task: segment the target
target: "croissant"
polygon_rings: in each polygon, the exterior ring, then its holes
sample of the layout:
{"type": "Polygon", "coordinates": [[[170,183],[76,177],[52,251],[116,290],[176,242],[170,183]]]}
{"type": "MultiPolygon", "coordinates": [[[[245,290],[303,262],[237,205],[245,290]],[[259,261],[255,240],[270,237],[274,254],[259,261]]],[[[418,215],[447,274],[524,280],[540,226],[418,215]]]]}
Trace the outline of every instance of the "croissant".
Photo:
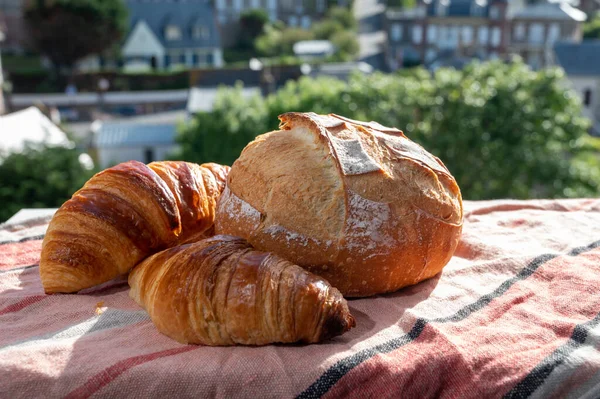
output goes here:
{"type": "Polygon", "coordinates": [[[50,223],[43,241],[40,263],[40,277],[46,293],[75,292],[107,281],[127,272],[141,260],[149,255],[173,246],[213,235],[216,202],[224,188],[229,167],[215,164],[198,165],[185,162],[156,162],[148,165],[135,161],[129,161],[105,170],[93,176],[87,183],[59,208],[50,223]]]}
{"type": "Polygon", "coordinates": [[[151,256],[135,267],[129,276],[130,295],[138,304],[146,309],[160,332],[182,343],[213,345],[231,345],[235,344],[260,345],[277,342],[288,343],[300,341],[308,343],[314,343],[342,334],[356,325],[342,294],[325,280],[273,254],[254,250],[245,240],[237,237],[220,235],[193,243],[172,248],[151,256]]]}

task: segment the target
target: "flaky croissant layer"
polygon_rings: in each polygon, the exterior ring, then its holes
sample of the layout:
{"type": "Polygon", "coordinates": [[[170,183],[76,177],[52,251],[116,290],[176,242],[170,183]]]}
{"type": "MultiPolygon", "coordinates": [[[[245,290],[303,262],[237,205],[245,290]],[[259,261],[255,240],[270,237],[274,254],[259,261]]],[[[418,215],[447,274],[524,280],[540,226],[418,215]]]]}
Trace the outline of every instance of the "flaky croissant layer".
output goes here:
{"type": "Polygon", "coordinates": [[[229,167],[215,164],[200,165],[184,162],[156,162],[148,165],[135,161],[129,161],[103,171],[94,176],[57,211],[50,223],[43,242],[40,264],[40,274],[45,293],[74,292],[100,284],[127,272],[141,260],[149,255],[170,247],[209,236],[213,234],[216,202],[224,188],[229,167]]]}
{"type": "Polygon", "coordinates": [[[160,332],[182,343],[213,345],[231,345],[235,344],[260,345],[277,342],[288,343],[300,341],[308,343],[315,343],[343,333],[354,326],[355,322],[341,293],[325,280],[275,255],[254,250],[245,240],[231,236],[217,236],[200,241],[171,248],[151,256],[135,267],[129,276],[130,296],[139,304],[146,309],[160,332]]]}

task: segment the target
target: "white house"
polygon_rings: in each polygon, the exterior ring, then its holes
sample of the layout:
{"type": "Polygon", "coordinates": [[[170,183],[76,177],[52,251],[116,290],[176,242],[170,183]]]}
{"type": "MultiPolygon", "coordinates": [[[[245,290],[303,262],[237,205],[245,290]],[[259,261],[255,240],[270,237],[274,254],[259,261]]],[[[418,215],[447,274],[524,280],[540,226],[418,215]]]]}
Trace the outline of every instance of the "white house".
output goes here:
{"type": "Polygon", "coordinates": [[[219,34],[211,5],[205,0],[189,0],[183,1],[161,0],[126,0],[130,18],[130,31],[122,49],[122,55],[125,61],[125,68],[132,70],[140,70],[154,68],[174,68],[179,66],[196,67],[220,67],[224,64],[219,34]]]}
{"type": "Polygon", "coordinates": [[[73,147],[73,144],[62,130],[54,124],[36,107],[31,107],[26,109],[0,117],[0,159],[5,156],[11,153],[23,151],[28,146],[52,146],[73,147]]]}
{"type": "Polygon", "coordinates": [[[565,71],[572,88],[580,95],[583,109],[583,114],[592,121],[592,134],[600,136],[600,40],[592,40],[579,43],[562,42],[555,45],[554,50],[557,62],[565,71]]]}
{"type": "Polygon", "coordinates": [[[175,141],[176,123],[153,124],[130,122],[106,122],[101,124],[94,130],[93,145],[97,152],[97,158],[99,165],[103,169],[119,163],[131,160],[136,160],[146,163],[167,159],[169,155],[176,151],[178,147],[175,141]]]}

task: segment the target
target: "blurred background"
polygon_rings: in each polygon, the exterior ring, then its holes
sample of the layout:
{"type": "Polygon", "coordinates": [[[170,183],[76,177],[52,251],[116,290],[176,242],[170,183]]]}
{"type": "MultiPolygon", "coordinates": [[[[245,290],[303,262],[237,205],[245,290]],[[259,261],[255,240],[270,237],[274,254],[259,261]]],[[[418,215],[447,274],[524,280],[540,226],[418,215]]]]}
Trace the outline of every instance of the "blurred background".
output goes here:
{"type": "Polygon", "coordinates": [[[58,207],[96,171],[133,158],[145,162],[168,159],[231,164],[253,137],[278,127],[277,115],[290,111],[332,112],[360,120],[372,120],[402,129],[406,135],[442,159],[458,181],[465,199],[589,197],[600,193],[600,89],[600,0],[108,0],[0,0],[0,223],[23,208],[58,207]]]}

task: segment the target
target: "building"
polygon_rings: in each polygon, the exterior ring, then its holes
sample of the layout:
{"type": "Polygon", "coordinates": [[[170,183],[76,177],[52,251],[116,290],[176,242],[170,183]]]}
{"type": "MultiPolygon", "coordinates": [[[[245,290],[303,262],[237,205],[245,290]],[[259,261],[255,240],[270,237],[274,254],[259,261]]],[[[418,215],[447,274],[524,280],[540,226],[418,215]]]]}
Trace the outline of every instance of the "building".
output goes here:
{"type": "Polygon", "coordinates": [[[421,63],[433,68],[445,65],[462,65],[470,59],[482,59],[507,58],[512,54],[520,55],[534,69],[553,64],[552,45],[558,40],[580,41],[582,34],[582,23],[586,18],[586,14],[565,0],[540,0],[536,1],[512,0],[418,0],[417,7],[410,9],[389,9],[386,13],[386,28],[388,36],[386,54],[387,65],[392,70],[421,63]]]}
{"type": "Polygon", "coordinates": [[[0,42],[0,49],[14,51],[21,51],[26,40],[26,30],[23,15],[23,8],[24,0],[0,0],[0,26],[5,26],[5,38],[4,42],[0,42]]]}
{"type": "Polygon", "coordinates": [[[583,109],[583,114],[592,121],[592,125],[591,133],[600,137],[600,40],[594,40],[592,41],[584,41],[580,43],[574,43],[562,42],[555,44],[554,50],[557,63],[565,70],[569,81],[573,89],[580,95],[583,109]]]}
{"type": "Polygon", "coordinates": [[[505,56],[507,51],[507,33],[509,29],[508,15],[509,7],[507,0],[418,0],[417,7],[410,9],[386,10],[386,28],[388,35],[388,43],[386,51],[386,57],[389,67],[393,70],[406,66],[422,63],[429,65],[435,64],[438,55],[452,53],[459,57],[493,58],[505,56]]]}
{"type": "Polygon", "coordinates": [[[95,152],[99,166],[103,169],[119,163],[131,160],[136,160],[146,163],[166,159],[178,149],[175,139],[176,135],[176,123],[160,124],[153,124],[129,122],[105,122],[96,127],[92,141],[92,148],[95,152]]]}
{"type": "Polygon", "coordinates": [[[130,31],[125,41],[122,51],[125,67],[130,69],[167,68],[175,68],[179,66],[194,67],[222,67],[223,59],[219,33],[214,16],[212,7],[208,1],[204,0],[171,1],[167,0],[126,0],[130,16],[130,31]]]}
{"type": "Polygon", "coordinates": [[[511,25],[509,53],[520,55],[526,63],[530,65],[533,69],[537,69],[555,64],[553,56],[553,47],[556,42],[561,41],[580,42],[582,38],[583,28],[582,24],[587,18],[586,14],[582,11],[573,7],[568,1],[540,1],[516,11],[511,17],[511,25]]]}
{"type": "Polygon", "coordinates": [[[29,108],[0,117],[0,157],[4,156],[11,153],[23,151],[28,146],[52,146],[65,147],[69,148],[74,146],[65,133],[58,127],[36,107],[29,107],[29,108]]]}

